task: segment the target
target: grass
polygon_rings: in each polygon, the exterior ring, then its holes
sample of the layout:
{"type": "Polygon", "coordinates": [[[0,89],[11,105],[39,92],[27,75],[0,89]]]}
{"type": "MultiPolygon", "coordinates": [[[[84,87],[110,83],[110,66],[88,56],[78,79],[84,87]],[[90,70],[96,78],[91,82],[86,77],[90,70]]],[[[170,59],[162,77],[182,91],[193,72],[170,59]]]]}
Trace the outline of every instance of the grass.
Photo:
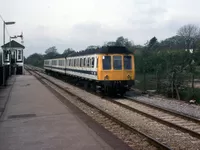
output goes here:
{"type": "MultiPolygon", "coordinates": [[[[197,103],[200,103],[200,88],[195,88],[194,93],[194,97],[192,94],[192,89],[189,87],[180,91],[180,99],[186,101],[193,99],[197,100],[197,103]]],[[[155,74],[147,74],[146,77],[146,90],[156,90],[156,78],[155,74]]],[[[137,72],[136,77],[135,88],[140,89],[138,90],[143,90],[144,88],[143,74],[138,74],[137,72]]],[[[200,76],[196,76],[197,78],[200,77],[200,76]]],[[[189,75],[188,77],[190,77],[189,75]]],[[[189,79],[190,81],[190,78],[189,79]]]]}

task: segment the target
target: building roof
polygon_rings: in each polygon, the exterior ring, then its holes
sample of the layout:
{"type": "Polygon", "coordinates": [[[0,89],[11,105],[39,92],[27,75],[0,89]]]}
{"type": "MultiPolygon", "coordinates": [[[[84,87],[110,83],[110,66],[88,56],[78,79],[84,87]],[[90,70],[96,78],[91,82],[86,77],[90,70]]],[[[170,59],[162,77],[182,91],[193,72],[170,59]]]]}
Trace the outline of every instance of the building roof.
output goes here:
{"type": "Polygon", "coordinates": [[[0,47],[5,48],[11,48],[9,47],[16,48],[23,48],[23,49],[26,47],[21,44],[13,40],[12,41],[5,44],[0,47]]]}
{"type": "Polygon", "coordinates": [[[119,46],[105,46],[100,48],[94,49],[89,49],[85,50],[70,54],[68,57],[79,56],[85,55],[96,54],[131,54],[133,53],[126,48],[127,47],[119,46]]]}

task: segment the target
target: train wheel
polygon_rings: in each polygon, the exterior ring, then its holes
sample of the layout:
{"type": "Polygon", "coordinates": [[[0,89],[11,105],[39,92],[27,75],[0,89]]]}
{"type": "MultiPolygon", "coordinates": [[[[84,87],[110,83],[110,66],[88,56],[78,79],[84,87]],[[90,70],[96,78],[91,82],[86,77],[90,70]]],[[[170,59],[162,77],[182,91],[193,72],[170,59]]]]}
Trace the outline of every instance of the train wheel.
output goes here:
{"type": "Polygon", "coordinates": [[[87,91],[89,89],[89,85],[88,82],[85,82],[84,85],[84,89],[87,91]]]}
{"type": "Polygon", "coordinates": [[[120,97],[123,97],[126,92],[127,91],[123,88],[121,88],[119,92],[120,97]]]}

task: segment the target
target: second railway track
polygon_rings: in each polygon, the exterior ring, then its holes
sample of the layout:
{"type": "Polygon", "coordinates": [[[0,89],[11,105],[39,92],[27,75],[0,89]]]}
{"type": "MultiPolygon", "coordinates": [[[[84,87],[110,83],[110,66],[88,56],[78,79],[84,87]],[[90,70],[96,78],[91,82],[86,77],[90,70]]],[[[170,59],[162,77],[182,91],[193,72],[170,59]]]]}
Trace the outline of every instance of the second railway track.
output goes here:
{"type": "MultiPolygon", "coordinates": [[[[191,145],[193,145],[193,148],[199,147],[200,141],[199,131],[200,127],[199,122],[197,119],[193,121],[194,120],[188,117],[182,116],[179,114],[176,115],[171,112],[167,112],[167,110],[157,109],[154,108],[143,104],[128,100],[129,99],[112,100],[114,99],[106,99],[108,100],[112,103],[128,110],[124,110],[124,112],[130,111],[136,113],[137,113],[148,118],[155,121],[149,121],[152,125],[148,127],[150,128],[155,127],[155,131],[157,127],[162,128],[163,128],[163,132],[170,132],[170,135],[171,136],[165,139],[166,136],[158,136],[155,141],[163,143],[163,147],[165,144],[168,145],[173,149],[191,149],[191,145]],[[175,139],[174,142],[170,141],[170,137],[173,137],[175,138],[179,138],[180,142],[176,145],[176,141],[178,141],[178,139],[175,139]],[[180,143],[181,145],[181,139],[188,140],[181,147],[180,143]],[[161,125],[156,122],[158,122],[164,125],[161,125]],[[187,134],[189,133],[190,135],[187,134]]],[[[149,129],[150,131],[146,130],[151,137],[155,136],[151,133],[153,129],[149,129]]],[[[138,129],[141,131],[145,131],[145,129],[138,129]]],[[[96,105],[95,107],[99,109],[96,105]]],[[[161,135],[163,134],[162,132],[161,135]]]]}
{"type": "Polygon", "coordinates": [[[167,109],[158,108],[152,105],[147,105],[149,104],[145,103],[134,101],[134,99],[130,99],[130,97],[126,97],[126,99],[122,99],[118,100],[117,99],[113,100],[114,99],[107,99],[113,103],[117,104],[128,109],[132,111],[148,117],[152,119],[167,125],[173,127],[186,133],[189,133],[190,135],[200,139],[200,121],[194,118],[176,113],[171,111],[165,110],[167,109]]]}

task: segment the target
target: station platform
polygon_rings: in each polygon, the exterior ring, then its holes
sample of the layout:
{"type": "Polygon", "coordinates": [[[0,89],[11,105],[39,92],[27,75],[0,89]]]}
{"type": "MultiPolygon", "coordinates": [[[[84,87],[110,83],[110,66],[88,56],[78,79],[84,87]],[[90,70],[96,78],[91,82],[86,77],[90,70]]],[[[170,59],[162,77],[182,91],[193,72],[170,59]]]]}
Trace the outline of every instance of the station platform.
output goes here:
{"type": "Polygon", "coordinates": [[[82,114],[80,115],[81,117],[77,116],[79,112],[74,112],[69,108],[60,102],[58,98],[53,94],[42,84],[33,76],[28,74],[26,75],[21,75],[12,77],[7,88],[2,92],[0,88],[0,96],[3,92],[5,101],[4,99],[5,108],[1,116],[0,121],[0,150],[71,150],[94,150],[131,149],[128,146],[112,134],[96,123],[91,119],[89,119],[82,114]],[[85,118],[85,121],[82,119],[85,118]]]}

